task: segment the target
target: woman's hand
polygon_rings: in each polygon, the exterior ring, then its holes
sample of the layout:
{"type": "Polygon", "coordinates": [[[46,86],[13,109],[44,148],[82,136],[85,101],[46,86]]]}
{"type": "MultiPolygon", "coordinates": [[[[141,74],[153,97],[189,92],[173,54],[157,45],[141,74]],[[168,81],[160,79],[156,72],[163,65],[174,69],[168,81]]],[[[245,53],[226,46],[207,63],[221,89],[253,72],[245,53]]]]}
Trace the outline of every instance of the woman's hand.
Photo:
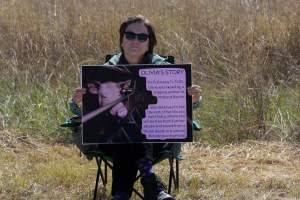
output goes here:
{"type": "Polygon", "coordinates": [[[80,105],[82,102],[82,98],[85,93],[86,93],[86,89],[84,88],[76,88],[73,95],[73,98],[72,98],[74,102],[78,105],[80,105]]]}
{"type": "Polygon", "coordinates": [[[198,85],[193,85],[187,88],[188,95],[192,96],[192,103],[195,103],[199,102],[201,95],[202,91],[200,86],[198,85]]]}

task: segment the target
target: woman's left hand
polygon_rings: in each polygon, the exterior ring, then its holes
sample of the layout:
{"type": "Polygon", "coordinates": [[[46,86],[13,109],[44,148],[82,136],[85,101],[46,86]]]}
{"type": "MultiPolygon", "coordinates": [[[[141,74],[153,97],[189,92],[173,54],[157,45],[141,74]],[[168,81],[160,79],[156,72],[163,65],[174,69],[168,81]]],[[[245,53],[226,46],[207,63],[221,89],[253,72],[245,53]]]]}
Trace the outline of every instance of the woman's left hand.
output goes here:
{"type": "Polygon", "coordinates": [[[198,85],[193,85],[189,87],[188,86],[187,91],[188,95],[192,96],[192,103],[196,103],[200,101],[199,100],[201,96],[202,91],[200,86],[198,85]]]}

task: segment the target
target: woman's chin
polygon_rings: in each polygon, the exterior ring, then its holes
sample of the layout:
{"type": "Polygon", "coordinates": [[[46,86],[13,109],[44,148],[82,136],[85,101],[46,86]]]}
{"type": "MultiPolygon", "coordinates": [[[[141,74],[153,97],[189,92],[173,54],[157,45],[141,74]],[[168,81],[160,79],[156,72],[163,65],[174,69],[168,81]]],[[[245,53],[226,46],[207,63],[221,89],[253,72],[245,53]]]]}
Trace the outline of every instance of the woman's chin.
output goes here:
{"type": "Polygon", "coordinates": [[[133,55],[137,56],[141,54],[141,51],[137,49],[132,49],[127,53],[133,56],[135,56],[133,55]]]}
{"type": "Polygon", "coordinates": [[[139,58],[143,56],[143,53],[142,56],[140,52],[130,52],[128,55],[131,57],[139,58]]]}

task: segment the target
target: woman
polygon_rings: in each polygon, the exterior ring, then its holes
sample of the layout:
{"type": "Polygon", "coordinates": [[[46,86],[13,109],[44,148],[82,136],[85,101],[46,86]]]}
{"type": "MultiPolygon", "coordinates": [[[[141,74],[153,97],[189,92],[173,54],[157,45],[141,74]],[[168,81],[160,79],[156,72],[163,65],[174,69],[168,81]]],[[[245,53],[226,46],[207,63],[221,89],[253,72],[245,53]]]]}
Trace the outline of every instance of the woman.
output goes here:
{"type": "MultiPolygon", "coordinates": [[[[112,190],[113,200],[125,200],[130,198],[132,192],[133,186],[138,169],[142,175],[141,182],[144,188],[144,194],[145,200],[172,200],[176,199],[166,192],[159,178],[154,173],[152,170],[152,164],[153,152],[158,152],[162,145],[163,144],[126,144],[102,145],[98,148],[111,154],[114,158],[113,165],[113,179],[112,190]]],[[[134,17],[129,18],[121,24],[119,31],[120,37],[120,45],[121,53],[112,57],[105,65],[130,64],[168,64],[163,58],[153,53],[153,49],[157,42],[153,26],[149,22],[145,17],[139,15],[134,17]]],[[[86,90],[81,88],[77,88],[73,96],[71,109],[74,110],[78,109],[82,101],[82,96],[85,94],[86,90]]],[[[187,89],[188,94],[192,96],[193,102],[194,104],[198,104],[201,93],[200,86],[194,85],[187,89]]]]}

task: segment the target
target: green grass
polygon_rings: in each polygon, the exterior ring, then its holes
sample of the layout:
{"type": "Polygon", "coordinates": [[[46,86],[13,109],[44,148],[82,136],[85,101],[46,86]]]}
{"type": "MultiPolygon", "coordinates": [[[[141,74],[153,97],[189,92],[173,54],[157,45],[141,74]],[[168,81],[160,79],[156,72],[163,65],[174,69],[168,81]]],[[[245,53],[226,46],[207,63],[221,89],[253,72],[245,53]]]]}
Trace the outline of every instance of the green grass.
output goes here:
{"type": "Polygon", "coordinates": [[[31,135],[38,138],[43,138],[47,140],[51,138],[61,139],[60,135],[63,131],[59,129],[59,124],[63,122],[69,112],[67,107],[71,92],[62,82],[58,84],[52,84],[46,80],[27,80],[35,77],[25,77],[26,73],[19,72],[17,77],[14,78],[13,83],[7,80],[8,77],[2,77],[0,81],[4,87],[1,88],[1,108],[0,110],[3,116],[2,119],[2,125],[4,129],[13,130],[17,133],[25,135],[31,135]]]}
{"type": "Polygon", "coordinates": [[[65,132],[57,126],[70,115],[66,104],[72,95],[73,89],[79,85],[78,76],[80,64],[102,64],[106,54],[118,51],[118,28],[120,23],[129,16],[140,13],[150,18],[156,28],[158,41],[157,53],[174,55],[178,63],[189,62],[193,63],[193,82],[203,87],[204,103],[202,109],[194,113],[201,120],[204,128],[202,138],[216,144],[238,141],[249,138],[275,138],[283,140],[295,140],[299,127],[299,115],[300,111],[299,100],[299,77],[300,19],[294,16],[299,16],[299,2],[292,0],[287,3],[283,0],[259,2],[253,1],[204,1],[165,1],[155,0],[150,2],[132,0],[124,4],[116,0],[110,1],[83,2],[75,0],[59,1],[2,1],[0,11],[0,62],[1,66],[0,111],[1,128],[25,135],[59,141],[66,137],[65,132]]]}
{"type": "Polygon", "coordinates": [[[234,141],[238,141],[244,139],[262,139],[270,139],[294,141],[299,139],[299,135],[297,131],[299,130],[299,121],[300,117],[299,113],[299,97],[298,88],[280,87],[275,87],[268,91],[263,91],[261,99],[254,99],[250,91],[241,91],[240,88],[236,88],[232,89],[228,88],[222,91],[214,90],[208,90],[208,92],[204,97],[203,104],[200,110],[195,113],[195,118],[200,119],[204,128],[201,133],[203,139],[208,140],[212,143],[226,143],[234,141]],[[265,129],[264,131],[258,126],[261,119],[265,129]],[[259,103],[263,105],[263,109],[261,112],[258,108],[259,103]]]}
{"type": "Polygon", "coordinates": [[[0,50],[1,76],[0,81],[1,127],[22,134],[48,139],[61,140],[61,130],[57,126],[70,115],[67,109],[67,103],[74,89],[79,84],[78,79],[79,65],[85,63],[98,64],[103,62],[105,54],[118,51],[118,26],[127,16],[142,13],[151,19],[156,28],[159,44],[157,48],[158,53],[174,55],[178,63],[193,62],[193,82],[202,85],[205,102],[203,108],[194,114],[203,121],[203,137],[213,143],[225,143],[250,138],[277,138],[285,140],[296,140],[295,133],[299,128],[299,61],[298,50],[300,46],[300,21],[297,17],[300,9],[297,1],[292,0],[287,3],[283,1],[250,2],[242,1],[170,1],[166,2],[157,0],[149,2],[131,0],[124,5],[119,1],[81,2],[75,0],[42,2],[35,0],[7,1],[1,3],[0,26],[1,37],[0,50]],[[155,6],[155,12],[150,10],[155,6]]]}

